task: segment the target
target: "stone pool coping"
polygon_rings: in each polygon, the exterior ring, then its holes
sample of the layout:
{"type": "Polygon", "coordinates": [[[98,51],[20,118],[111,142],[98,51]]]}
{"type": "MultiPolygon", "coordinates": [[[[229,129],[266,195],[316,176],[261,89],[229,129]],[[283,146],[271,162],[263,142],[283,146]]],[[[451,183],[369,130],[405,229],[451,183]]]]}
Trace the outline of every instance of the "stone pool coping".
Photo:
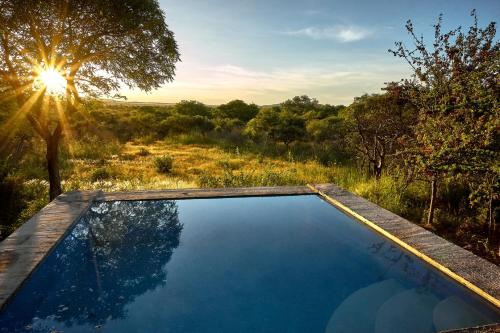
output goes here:
{"type": "Polygon", "coordinates": [[[411,252],[494,305],[500,308],[500,268],[486,260],[479,257],[458,246],[453,244],[413,223],[333,184],[316,184],[318,185],[267,187],[209,189],[189,189],[121,192],[79,191],[64,193],[50,203],[7,238],[0,243],[0,309],[30,275],[30,274],[63,237],[74,223],[83,215],[94,201],[142,200],[237,197],[317,194],[330,203],[411,252]]]}

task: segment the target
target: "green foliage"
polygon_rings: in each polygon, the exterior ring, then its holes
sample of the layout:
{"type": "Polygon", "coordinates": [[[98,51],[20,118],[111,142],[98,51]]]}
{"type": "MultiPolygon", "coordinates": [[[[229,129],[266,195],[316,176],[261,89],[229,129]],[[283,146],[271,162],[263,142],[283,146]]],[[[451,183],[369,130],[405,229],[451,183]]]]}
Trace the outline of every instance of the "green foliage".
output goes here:
{"type": "Polygon", "coordinates": [[[163,155],[165,156],[158,157],[154,159],[154,164],[156,168],[157,171],[164,174],[170,173],[172,171],[173,163],[173,158],[169,155],[163,155]]]}
{"type": "MultiPolygon", "coordinates": [[[[500,69],[500,44],[496,36],[495,22],[491,22],[484,28],[479,28],[475,10],[471,15],[474,21],[472,26],[464,33],[460,27],[446,33],[442,33],[442,17],[440,16],[435,28],[435,38],[430,49],[415,33],[413,23],[409,20],[406,27],[415,44],[415,50],[408,49],[400,42],[396,43],[396,50],[391,51],[394,55],[405,59],[414,70],[413,79],[404,81],[405,88],[410,100],[418,108],[418,119],[413,135],[404,149],[405,159],[417,167],[420,175],[428,177],[434,189],[438,181],[444,178],[459,175],[466,178],[471,188],[477,193],[477,197],[486,197],[491,207],[493,199],[499,197],[495,192],[500,176],[498,165],[500,158],[500,148],[498,130],[500,126],[500,115],[498,87],[498,73],[500,69]]],[[[436,194],[434,190],[431,195],[428,219],[429,223],[434,222],[433,215],[436,194]]],[[[495,227],[492,223],[492,209],[490,208],[490,227],[495,227]]],[[[473,202],[476,196],[472,195],[473,202]]]]}
{"type": "Polygon", "coordinates": [[[237,118],[215,118],[214,121],[215,130],[220,133],[227,132],[236,131],[243,127],[245,123],[241,120],[237,118]]]}
{"type": "Polygon", "coordinates": [[[22,211],[26,206],[26,201],[22,194],[23,190],[23,184],[20,178],[3,177],[0,181],[0,240],[1,240],[14,231],[17,226],[18,217],[22,211]]]}
{"type": "Polygon", "coordinates": [[[320,119],[313,119],[307,122],[306,126],[306,130],[309,137],[315,142],[335,141],[340,139],[345,133],[343,126],[342,119],[336,116],[331,116],[326,118],[320,119]]]}
{"type": "Polygon", "coordinates": [[[265,108],[260,110],[256,117],[249,122],[246,129],[246,133],[253,138],[257,138],[262,137],[277,142],[282,142],[287,146],[294,141],[302,139],[306,132],[305,125],[305,121],[303,117],[288,110],[282,110],[278,107],[271,108],[265,108]]]}
{"type": "Polygon", "coordinates": [[[6,237],[22,224],[34,215],[48,203],[48,183],[45,181],[32,180],[26,181],[19,177],[10,176],[0,181],[0,240],[6,237]]]}
{"type": "MultiPolygon", "coordinates": [[[[118,88],[121,83],[147,90],[159,87],[162,83],[172,80],[179,55],[173,34],[168,28],[158,2],[154,0],[137,1],[125,0],[118,6],[112,2],[100,1],[69,2],[61,0],[41,1],[30,1],[28,6],[24,1],[2,0],[0,6],[3,10],[0,16],[0,25],[3,29],[6,45],[11,47],[0,48],[0,63],[2,68],[7,66],[1,61],[9,58],[15,60],[13,67],[17,74],[17,79],[29,80],[31,76],[22,74],[32,71],[34,58],[49,64],[61,62],[62,71],[71,75],[68,79],[70,85],[76,84],[79,90],[89,95],[109,95],[118,88]],[[40,40],[46,41],[50,46],[41,49],[40,40]],[[79,45],[77,54],[74,49],[75,44],[79,45]],[[108,75],[101,75],[102,71],[108,75]]],[[[20,82],[24,85],[30,82],[20,82]]],[[[44,66],[40,63],[35,65],[44,66]]]]}
{"type": "Polygon", "coordinates": [[[219,105],[215,110],[215,118],[239,119],[242,123],[246,123],[250,120],[255,117],[259,110],[258,106],[254,104],[247,104],[241,100],[234,100],[225,104],[219,105]]]}
{"type": "Polygon", "coordinates": [[[298,115],[304,115],[310,112],[318,112],[321,107],[317,100],[306,95],[301,96],[297,96],[284,102],[280,105],[282,109],[293,114],[298,115]]]}
{"type": "Polygon", "coordinates": [[[401,148],[400,141],[403,137],[412,134],[411,129],[416,121],[414,106],[408,100],[403,97],[402,88],[398,84],[392,83],[387,85],[385,94],[364,95],[360,97],[356,97],[351,105],[342,111],[342,116],[346,130],[349,143],[360,156],[367,161],[376,178],[380,178],[383,170],[386,166],[388,156],[393,154],[401,148]]]}
{"type": "Polygon", "coordinates": [[[209,118],[212,116],[211,108],[202,103],[197,101],[192,100],[188,101],[183,100],[175,105],[173,109],[177,114],[181,115],[194,117],[195,116],[199,116],[209,118]]]}
{"type": "Polygon", "coordinates": [[[256,139],[260,137],[268,138],[272,140],[276,139],[276,129],[279,125],[280,120],[279,117],[280,110],[277,106],[272,108],[263,108],[258,112],[257,116],[248,123],[246,128],[245,133],[251,137],[256,139]]]}
{"type": "Polygon", "coordinates": [[[160,123],[160,131],[167,134],[172,135],[179,134],[183,134],[191,132],[201,132],[202,134],[206,134],[214,128],[214,124],[206,117],[198,115],[193,116],[189,116],[180,114],[176,114],[168,117],[160,123]]]}
{"type": "Polygon", "coordinates": [[[302,117],[291,112],[285,110],[285,111],[280,112],[278,125],[275,129],[275,139],[284,143],[288,147],[289,144],[295,141],[299,140],[303,138],[305,134],[305,121],[302,117]]]}
{"type": "MultiPolygon", "coordinates": [[[[11,96],[24,116],[34,130],[46,143],[46,156],[50,187],[49,195],[52,200],[62,192],[59,158],[60,143],[68,129],[67,120],[81,102],[81,93],[88,97],[110,96],[119,97],[116,93],[123,85],[149,91],[173,79],[176,62],[180,60],[176,42],[166,23],[164,14],[156,0],[124,0],[118,5],[112,1],[95,1],[36,0],[32,1],[0,0],[0,25],[2,32],[2,41],[0,45],[0,91],[11,96]],[[40,75],[47,71],[58,72],[66,87],[56,99],[46,94],[49,88],[40,79],[40,75]]],[[[10,128],[1,135],[1,141],[12,135],[14,129],[10,128]]]]}

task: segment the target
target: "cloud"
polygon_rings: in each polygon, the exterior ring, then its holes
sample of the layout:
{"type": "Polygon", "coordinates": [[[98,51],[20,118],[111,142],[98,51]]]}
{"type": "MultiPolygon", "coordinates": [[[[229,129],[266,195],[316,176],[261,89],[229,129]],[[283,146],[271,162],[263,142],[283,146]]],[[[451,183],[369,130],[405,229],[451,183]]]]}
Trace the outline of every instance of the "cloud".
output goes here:
{"type": "Polygon", "coordinates": [[[365,39],[371,36],[372,32],[364,28],[357,26],[344,26],[336,25],[338,26],[320,27],[309,27],[297,30],[287,31],[283,33],[291,36],[303,36],[311,38],[315,40],[332,40],[345,43],[349,42],[353,42],[365,39]]]}
{"type": "Polygon", "coordinates": [[[177,102],[183,99],[196,99],[208,104],[217,104],[224,103],[232,99],[242,99],[260,104],[271,104],[279,102],[297,95],[307,94],[318,99],[322,102],[337,104],[349,104],[354,96],[358,96],[366,92],[379,92],[385,81],[397,80],[405,75],[400,69],[395,66],[388,67],[374,64],[366,65],[346,65],[317,63],[303,66],[275,68],[265,71],[247,68],[232,64],[226,64],[215,66],[188,66],[179,68],[178,76],[174,82],[170,83],[148,95],[138,92],[130,92],[126,95],[133,101],[177,102]]]}

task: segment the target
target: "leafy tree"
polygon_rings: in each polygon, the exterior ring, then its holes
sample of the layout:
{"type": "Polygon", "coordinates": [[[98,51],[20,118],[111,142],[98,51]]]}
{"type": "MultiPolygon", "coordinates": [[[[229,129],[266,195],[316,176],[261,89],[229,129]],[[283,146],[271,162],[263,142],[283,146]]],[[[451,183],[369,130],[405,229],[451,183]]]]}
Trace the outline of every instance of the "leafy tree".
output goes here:
{"type": "Polygon", "coordinates": [[[386,94],[365,95],[355,98],[354,102],[343,112],[343,117],[345,118],[348,129],[351,133],[350,138],[351,143],[356,151],[360,153],[368,162],[370,167],[376,179],[380,179],[382,172],[386,165],[388,156],[394,154],[398,147],[399,139],[410,133],[410,127],[414,122],[414,112],[410,104],[406,103],[400,93],[397,85],[388,85],[386,94]]]}
{"type": "Polygon", "coordinates": [[[308,97],[306,94],[301,96],[297,96],[284,102],[280,104],[281,109],[285,111],[289,112],[293,114],[303,116],[307,120],[317,119],[321,119],[338,115],[339,111],[346,107],[342,105],[337,106],[326,104],[320,104],[317,99],[308,97]]]}
{"type": "MultiPolygon", "coordinates": [[[[166,25],[164,14],[156,0],[137,1],[133,0],[115,1],[90,0],[86,1],[44,0],[0,0],[0,68],[1,86],[15,98],[19,110],[14,120],[26,117],[35,131],[46,143],[47,151],[46,158],[50,184],[50,198],[62,193],[59,170],[59,146],[61,138],[68,132],[67,115],[74,110],[81,99],[80,92],[85,96],[113,96],[122,84],[147,91],[159,87],[162,83],[172,80],[179,55],[173,34],[166,25]],[[39,79],[46,73],[63,79],[65,88],[59,97],[48,96],[45,82],[39,79]],[[47,99],[58,100],[51,104],[47,99]]],[[[3,131],[10,133],[13,129],[9,127],[3,131]]]]}
{"type": "Polygon", "coordinates": [[[241,100],[234,100],[224,104],[220,105],[216,108],[215,112],[215,116],[219,118],[240,119],[243,123],[247,123],[250,120],[256,116],[259,111],[258,105],[252,104],[247,104],[241,100]]]}
{"type": "Polygon", "coordinates": [[[303,139],[306,133],[305,126],[305,120],[300,116],[287,111],[282,111],[279,115],[279,121],[278,125],[276,129],[276,140],[283,142],[288,149],[290,144],[295,141],[303,139]]]}
{"type": "Polygon", "coordinates": [[[214,129],[214,124],[206,117],[198,115],[193,116],[189,116],[180,114],[176,114],[168,117],[160,123],[160,131],[164,134],[178,134],[189,133],[194,131],[198,131],[204,134],[214,129]]]}
{"type": "Polygon", "coordinates": [[[274,107],[270,108],[262,108],[258,113],[256,117],[249,121],[244,132],[255,139],[259,137],[263,137],[267,139],[273,140],[273,141],[277,139],[277,130],[279,126],[280,119],[279,115],[280,111],[280,107],[274,107]]]}
{"type": "Polygon", "coordinates": [[[306,133],[304,119],[300,116],[284,110],[278,107],[261,109],[255,118],[250,121],[247,126],[246,133],[255,138],[260,136],[278,142],[282,142],[286,145],[287,149],[291,143],[304,137],[306,133]]]}
{"type": "Polygon", "coordinates": [[[174,105],[174,112],[175,112],[181,115],[190,116],[200,116],[210,118],[211,116],[211,108],[202,103],[197,101],[192,100],[188,101],[184,100],[174,105]]]}
{"type": "Polygon", "coordinates": [[[315,142],[322,142],[329,141],[338,140],[344,132],[343,127],[344,123],[343,123],[342,119],[336,116],[331,116],[326,118],[320,119],[312,119],[306,123],[306,130],[309,137],[315,142]]]}
{"type": "Polygon", "coordinates": [[[345,105],[337,105],[321,104],[319,108],[313,112],[306,114],[306,118],[309,119],[318,119],[331,118],[336,116],[345,109],[345,105]]]}
{"type": "Polygon", "coordinates": [[[284,110],[297,115],[304,115],[309,112],[313,112],[319,110],[321,106],[317,100],[306,95],[296,96],[293,98],[286,101],[281,104],[281,108],[284,110]]]}
{"type": "Polygon", "coordinates": [[[434,41],[430,47],[415,33],[413,23],[408,20],[406,28],[414,43],[414,48],[409,48],[401,42],[397,42],[395,50],[390,50],[394,55],[406,60],[413,70],[412,79],[404,82],[410,92],[411,101],[418,107],[418,122],[415,128],[415,136],[406,152],[429,180],[431,185],[431,194],[428,212],[427,223],[432,224],[438,189],[438,181],[447,175],[463,175],[476,190],[489,188],[486,192],[492,199],[494,186],[487,185],[483,182],[490,178],[481,176],[489,173],[495,178],[499,177],[498,161],[500,157],[498,141],[500,124],[500,119],[498,73],[500,72],[500,44],[495,37],[496,27],[494,21],[483,28],[479,28],[476,12],[472,11],[473,23],[465,33],[460,27],[445,33],[442,32],[442,15],[434,26],[434,41]]]}
{"type": "Polygon", "coordinates": [[[245,124],[242,120],[235,118],[214,118],[213,121],[215,130],[218,132],[226,132],[228,133],[234,131],[240,132],[242,128],[244,128],[245,124]]]}

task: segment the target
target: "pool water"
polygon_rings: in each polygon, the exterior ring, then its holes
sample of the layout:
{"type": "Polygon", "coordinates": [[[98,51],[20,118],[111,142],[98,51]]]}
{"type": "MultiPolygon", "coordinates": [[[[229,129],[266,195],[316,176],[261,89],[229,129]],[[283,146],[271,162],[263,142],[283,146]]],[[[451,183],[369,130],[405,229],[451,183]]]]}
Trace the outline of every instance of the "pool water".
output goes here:
{"type": "Polygon", "coordinates": [[[423,262],[315,195],[293,196],[144,201],[96,202],[37,269],[0,313],[0,332],[131,332],[362,332],[436,332],[441,330],[485,324],[500,321],[498,309],[480,299],[423,262]]]}

